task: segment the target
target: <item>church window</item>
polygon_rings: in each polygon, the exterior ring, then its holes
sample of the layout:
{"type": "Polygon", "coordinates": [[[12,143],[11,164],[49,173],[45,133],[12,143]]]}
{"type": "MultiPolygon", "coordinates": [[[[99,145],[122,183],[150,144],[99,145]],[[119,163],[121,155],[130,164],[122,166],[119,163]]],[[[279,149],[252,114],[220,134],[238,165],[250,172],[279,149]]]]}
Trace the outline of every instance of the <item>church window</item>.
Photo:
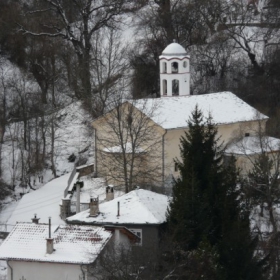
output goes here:
{"type": "Polygon", "coordinates": [[[168,63],[164,62],[162,64],[163,73],[167,73],[167,64],[168,63]]]}
{"type": "Polygon", "coordinates": [[[173,62],[171,65],[172,73],[178,73],[178,62],[173,62]]]}
{"type": "Polygon", "coordinates": [[[179,170],[178,165],[179,164],[175,162],[174,169],[175,172],[178,172],[179,170]]]}
{"type": "Polygon", "coordinates": [[[179,94],[179,80],[175,79],[177,80],[172,80],[172,95],[174,96],[178,96],[179,94]]]}
{"type": "Polygon", "coordinates": [[[183,67],[186,68],[187,66],[187,61],[184,61],[183,63],[183,67]]]}
{"type": "Polygon", "coordinates": [[[162,81],[163,83],[162,87],[163,85],[163,95],[167,95],[167,80],[164,80],[162,81]]]}

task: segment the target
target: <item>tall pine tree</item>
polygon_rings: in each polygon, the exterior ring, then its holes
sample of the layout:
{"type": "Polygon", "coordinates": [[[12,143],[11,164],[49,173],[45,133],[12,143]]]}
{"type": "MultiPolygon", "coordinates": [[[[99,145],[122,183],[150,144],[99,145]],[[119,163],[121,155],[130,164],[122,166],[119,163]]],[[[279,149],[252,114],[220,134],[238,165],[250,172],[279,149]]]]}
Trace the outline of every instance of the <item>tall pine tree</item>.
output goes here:
{"type": "MultiPolygon", "coordinates": [[[[223,150],[217,134],[217,128],[213,125],[211,117],[204,121],[202,113],[196,106],[188,123],[189,129],[180,140],[181,161],[176,160],[180,173],[180,177],[174,181],[173,192],[173,198],[168,211],[167,217],[169,232],[174,243],[180,250],[193,253],[187,255],[198,259],[199,264],[207,258],[207,269],[211,275],[211,279],[235,279],[262,279],[261,266],[254,256],[255,243],[251,237],[249,223],[249,212],[242,208],[243,204],[239,201],[240,195],[236,180],[236,174],[233,161],[226,166],[223,165],[223,150]],[[209,271],[209,263],[212,267],[209,271]]],[[[201,274],[190,270],[190,275],[197,275],[192,280],[203,276],[203,268],[201,274]]]]}

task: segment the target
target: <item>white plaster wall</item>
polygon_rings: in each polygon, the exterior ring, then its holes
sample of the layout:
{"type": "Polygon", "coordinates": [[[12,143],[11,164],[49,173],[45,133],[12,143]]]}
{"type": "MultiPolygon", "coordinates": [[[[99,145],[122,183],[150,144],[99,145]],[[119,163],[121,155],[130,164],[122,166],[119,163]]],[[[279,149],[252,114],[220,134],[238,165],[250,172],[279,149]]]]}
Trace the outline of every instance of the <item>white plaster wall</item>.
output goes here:
{"type": "MultiPolygon", "coordinates": [[[[185,129],[176,129],[172,130],[168,130],[165,139],[165,164],[164,162],[165,170],[165,177],[171,174],[176,177],[179,175],[179,172],[175,172],[174,159],[176,158],[181,159],[180,154],[180,140],[181,136],[184,136],[185,129]]],[[[250,133],[250,135],[257,135],[260,125],[263,129],[265,126],[265,121],[260,122],[258,121],[252,121],[250,122],[236,123],[218,126],[218,136],[221,136],[220,140],[225,145],[231,141],[239,137],[244,137],[245,133],[250,133]]],[[[242,166],[244,169],[244,162],[242,166]]]]}
{"type": "Polygon", "coordinates": [[[176,59],[177,58],[173,58],[169,60],[165,59],[161,59],[160,64],[160,88],[161,96],[165,96],[163,94],[163,80],[167,80],[167,96],[172,96],[172,80],[176,79],[179,80],[179,95],[181,96],[190,94],[190,75],[189,71],[190,67],[189,58],[185,58],[181,60],[180,58],[176,59]],[[171,66],[173,62],[177,62],[178,64],[178,73],[172,73],[171,66]],[[166,62],[167,64],[167,71],[166,74],[163,70],[163,63],[166,62]],[[185,61],[187,62],[187,66],[185,69],[183,66],[183,62],[185,61]]]}
{"type": "Polygon", "coordinates": [[[29,280],[78,280],[84,278],[79,278],[82,274],[80,265],[68,264],[45,263],[35,262],[11,261],[9,261],[9,265],[13,268],[13,279],[11,277],[11,271],[8,265],[8,280],[18,280],[24,279],[29,280]]]}

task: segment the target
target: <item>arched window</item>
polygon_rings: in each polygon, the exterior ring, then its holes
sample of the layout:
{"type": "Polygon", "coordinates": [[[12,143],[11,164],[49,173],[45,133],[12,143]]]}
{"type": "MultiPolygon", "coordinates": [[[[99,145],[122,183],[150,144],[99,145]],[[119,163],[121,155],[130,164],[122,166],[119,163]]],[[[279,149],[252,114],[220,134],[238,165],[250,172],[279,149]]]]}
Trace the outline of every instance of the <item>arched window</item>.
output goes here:
{"type": "Polygon", "coordinates": [[[184,61],[183,63],[183,67],[186,68],[187,66],[187,61],[184,61]]]}
{"type": "Polygon", "coordinates": [[[171,65],[172,73],[178,73],[178,62],[173,62],[171,65]]]}
{"type": "Polygon", "coordinates": [[[164,95],[167,95],[167,80],[163,80],[162,83],[163,81],[162,88],[163,86],[162,90],[162,94],[164,95]]]}
{"type": "Polygon", "coordinates": [[[162,71],[163,73],[167,73],[167,64],[168,63],[164,62],[162,64],[162,71]]]}
{"type": "Polygon", "coordinates": [[[172,95],[175,96],[179,95],[179,80],[175,79],[176,80],[172,80],[172,95]]]}

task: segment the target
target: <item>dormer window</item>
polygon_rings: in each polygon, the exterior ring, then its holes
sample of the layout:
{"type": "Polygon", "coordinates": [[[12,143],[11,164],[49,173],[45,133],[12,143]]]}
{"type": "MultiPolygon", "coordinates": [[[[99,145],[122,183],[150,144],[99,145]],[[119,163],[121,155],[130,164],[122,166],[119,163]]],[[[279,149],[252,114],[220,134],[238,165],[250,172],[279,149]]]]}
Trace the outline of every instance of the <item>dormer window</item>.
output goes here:
{"type": "Polygon", "coordinates": [[[173,62],[171,65],[172,73],[178,73],[178,62],[173,62]]]}

